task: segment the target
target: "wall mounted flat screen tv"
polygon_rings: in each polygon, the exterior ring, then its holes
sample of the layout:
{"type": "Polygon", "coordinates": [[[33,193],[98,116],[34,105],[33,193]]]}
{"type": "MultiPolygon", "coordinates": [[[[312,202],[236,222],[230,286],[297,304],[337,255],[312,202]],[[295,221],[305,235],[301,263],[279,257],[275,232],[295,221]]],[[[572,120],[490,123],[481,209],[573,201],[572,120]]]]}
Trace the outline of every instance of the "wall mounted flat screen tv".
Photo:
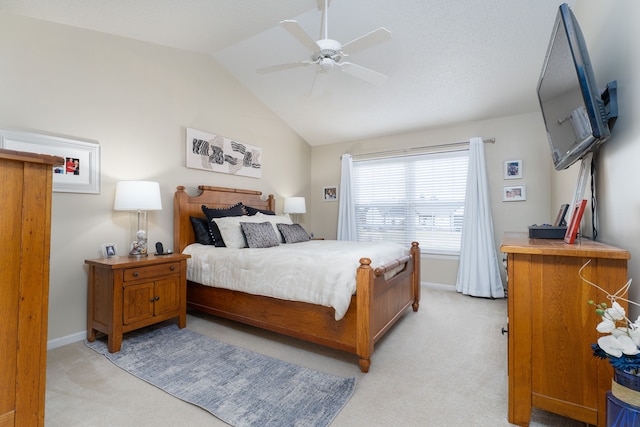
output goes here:
{"type": "Polygon", "coordinates": [[[575,16],[566,3],[560,5],[537,88],[537,92],[545,124],[555,169],[560,170],[567,168],[590,152],[594,152],[610,137],[613,124],[617,115],[617,86],[615,81],[610,82],[602,93],[598,92],[597,85],[584,38],[575,16]]]}

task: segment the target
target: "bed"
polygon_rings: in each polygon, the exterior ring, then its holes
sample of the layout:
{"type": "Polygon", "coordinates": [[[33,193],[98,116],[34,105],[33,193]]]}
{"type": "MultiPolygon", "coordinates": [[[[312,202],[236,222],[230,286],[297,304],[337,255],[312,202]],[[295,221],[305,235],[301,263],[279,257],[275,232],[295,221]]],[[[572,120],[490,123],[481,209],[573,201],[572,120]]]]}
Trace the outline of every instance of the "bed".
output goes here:
{"type": "MultiPolygon", "coordinates": [[[[358,355],[361,372],[369,372],[375,343],[410,309],[418,311],[420,299],[420,253],[418,243],[413,241],[408,254],[379,266],[371,265],[370,258],[360,258],[360,265],[354,273],[356,277],[356,290],[345,314],[339,321],[335,321],[335,309],[326,306],[297,301],[292,301],[203,285],[189,280],[187,284],[187,308],[200,311],[358,355]],[[397,271],[390,279],[385,278],[391,270],[397,271]]],[[[183,186],[178,186],[174,198],[174,250],[182,252],[196,240],[190,217],[203,217],[202,204],[212,208],[225,208],[240,202],[253,208],[275,211],[275,201],[273,195],[263,198],[260,191],[206,186],[199,186],[197,195],[189,195],[183,186]]]]}

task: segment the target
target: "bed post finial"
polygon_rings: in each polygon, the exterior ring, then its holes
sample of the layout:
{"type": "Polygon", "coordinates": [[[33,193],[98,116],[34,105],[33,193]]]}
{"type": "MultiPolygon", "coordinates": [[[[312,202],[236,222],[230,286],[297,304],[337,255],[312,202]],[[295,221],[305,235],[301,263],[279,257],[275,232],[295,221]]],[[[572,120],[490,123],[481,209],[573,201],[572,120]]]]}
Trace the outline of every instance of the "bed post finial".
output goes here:
{"type": "Polygon", "coordinates": [[[274,211],[275,211],[276,208],[275,203],[275,198],[273,194],[269,194],[267,198],[268,208],[269,210],[274,211]]]}

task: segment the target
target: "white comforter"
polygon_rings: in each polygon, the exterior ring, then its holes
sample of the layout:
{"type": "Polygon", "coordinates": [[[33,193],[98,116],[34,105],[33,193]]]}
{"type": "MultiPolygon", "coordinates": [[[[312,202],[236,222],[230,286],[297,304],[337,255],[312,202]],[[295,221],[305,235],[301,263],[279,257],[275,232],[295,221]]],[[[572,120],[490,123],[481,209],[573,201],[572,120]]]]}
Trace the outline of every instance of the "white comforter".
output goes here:
{"type": "Polygon", "coordinates": [[[306,302],[335,308],[335,320],[340,320],[348,309],[351,298],[356,289],[356,272],[360,258],[366,257],[372,260],[372,267],[380,266],[408,254],[408,249],[399,244],[391,243],[354,242],[326,240],[314,240],[306,242],[280,245],[275,247],[260,249],[245,248],[241,249],[222,248],[191,243],[183,252],[192,256],[187,262],[187,279],[208,286],[213,286],[281,299],[306,302]]]}

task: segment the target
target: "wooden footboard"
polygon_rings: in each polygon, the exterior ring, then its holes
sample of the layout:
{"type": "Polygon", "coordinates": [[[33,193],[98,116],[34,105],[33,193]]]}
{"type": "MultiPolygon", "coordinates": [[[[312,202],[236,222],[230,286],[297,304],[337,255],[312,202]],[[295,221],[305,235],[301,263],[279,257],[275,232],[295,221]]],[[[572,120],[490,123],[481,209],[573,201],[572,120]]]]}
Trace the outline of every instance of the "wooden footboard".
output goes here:
{"type": "MultiPolygon", "coordinates": [[[[191,282],[187,285],[187,307],[222,317],[355,354],[359,357],[359,363],[361,371],[368,373],[375,344],[410,307],[417,312],[420,300],[420,253],[418,243],[413,242],[409,255],[386,265],[373,269],[369,258],[362,258],[356,273],[356,293],[352,298],[348,311],[341,320],[335,321],[335,309],[308,303],[289,301],[206,286],[191,282]],[[393,268],[401,268],[400,272],[388,280],[384,278],[385,272],[393,268]]],[[[272,195],[263,201],[260,192],[214,187],[200,186],[201,194],[191,197],[179,186],[174,198],[174,233],[175,251],[181,251],[195,240],[189,216],[203,216],[200,208],[202,204],[214,207],[223,207],[239,202],[263,209],[275,210],[275,203],[272,195]]]]}
{"type": "Polygon", "coordinates": [[[419,265],[420,255],[419,247],[417,242],[413,242],[410,255],[381,267],[374,269],[370,266],[371,261],[366,258],[361,259],[361,264],[357,271],[356,298],[356,337],[356,353],[359,357],[359,362],[362,372],[368,372],[370,364],[370,358],[373,353],[374,345],[404,313],[409,306],[418,312],[420,297],[420,269],[419,265]],[[387,281],[384,276],[387,271],[404,264],[403,270],[387,281]]]}

